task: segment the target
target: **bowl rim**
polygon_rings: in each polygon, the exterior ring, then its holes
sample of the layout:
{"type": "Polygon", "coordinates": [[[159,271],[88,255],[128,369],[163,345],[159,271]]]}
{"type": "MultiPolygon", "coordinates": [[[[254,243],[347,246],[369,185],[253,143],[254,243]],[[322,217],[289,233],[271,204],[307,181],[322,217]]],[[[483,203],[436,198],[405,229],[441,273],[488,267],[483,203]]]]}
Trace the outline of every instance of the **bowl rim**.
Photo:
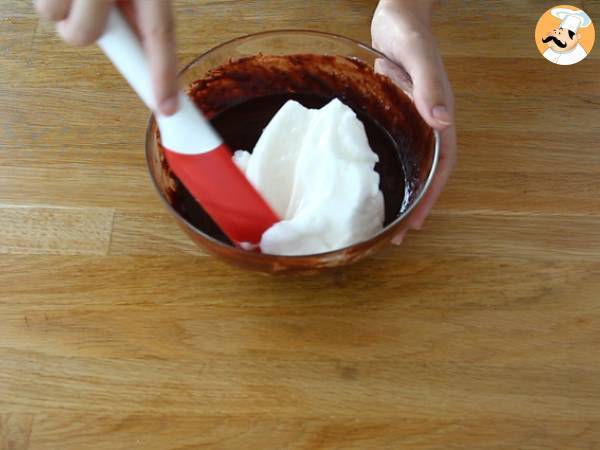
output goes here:
{"type": "MultiPolygon", "coordinates": [[[[256,252],[252,252],[252,258],[269,259],[274,257],[284,261],[291,261],[317,257],[322,258],[332,257],[346,252],[358,246],[376,242],[379,238],[401,222],[419,205],[429,190],[438,168],[441,150],[441,135],[439,130],[432,128],[434,139],[433,160],[427,177],[422,185],[422,188],[410,206],[394,220],[374,235],[367,239],[339,249],[320,253],[297,255],[280,255],[256,252]]],[[[344,41],[385,59],[406,73],[404,68],[381,52],[353,38],[329,32],[301,29],[276,29],[247,34],[229,40],[215,46],[195,57],[180,70],[177,75],[178,78],[201,59],[222,48],[238,42],[268,35],[304,34],[344,41]]],[[[148,148],[152,132],[152,126],[155,121],[153,112],[148,120],[145,138],[145,158],[149,176],[162,202],[166,206],[170,213],[180,220],[183,224],[195,234],[228,251],[243,254],[249,253],[247,251],[225,243],[201,231],[187,220],[169,203],[161,190],[153,173],[148,148]]],[[[412,87],[412,81],[409,75],[409,81],[412,87]]]]}

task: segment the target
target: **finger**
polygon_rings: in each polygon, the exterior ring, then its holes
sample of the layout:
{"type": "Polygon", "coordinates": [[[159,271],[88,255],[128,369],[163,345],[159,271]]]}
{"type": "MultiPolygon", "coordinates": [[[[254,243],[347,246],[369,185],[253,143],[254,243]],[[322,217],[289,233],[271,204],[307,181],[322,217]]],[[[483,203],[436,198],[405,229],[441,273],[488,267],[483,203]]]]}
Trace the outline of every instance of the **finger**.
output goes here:
{"type": "Polygon", "coordinates": [[[453,126],[441,132],[441,138],[442,148],[440,154],[440,158],[435,175],[429,190],[417,208],[410,217],[409,226],[414,229],[419,230],[421,229],[427,216],[435,204],[448,181],[457,161],[457,148],[455,128],[453,126]]]}
{"type": "Polygon", "coordinates": [[[173,114],[178,110],[177,67],[174,24],[171,9],[171,2],[164,0],[155,1],[137,0],[136,4],[138,23],[145,50],[149,58],[156,100],[159,111],[165,115],[173,114]]]}
{"type": "Polygon", "coordinates": [[[93,44],[102,34],[105,28],[111,4],[111,0],[73,0],[68,18],[58,23],[57,28],[60,36],[67,42],[78,46],[93,44]]]}
{"type": "Polygon", "coordinates": [[[128,0],[116,0],[116,4],[119,8],[124,17],[132,29],[138,36],[141,40],[141,34],[140,30],[138,26],[136,8],[135,2],[128,0]]]}
{"type": "Polygon", "coordinates": [[[395,245],[401,245],[404,239],[407,232],[407,230],[405,229],[399,233],[392,239],[392,243],[395,245]]]}
{"type": "Polygon", "coordinates": [[[416,107],[423,118],[430,126],[439,129],[445,129],[453,123],[454,105],[452,90],[443,63],[433,36],[428,31],[421,33],[407,33],[404,41],[395,43],[391,57],[405,67],[412,79],[414,87],[413,95],[416,107]]]}
{"type": "Polygon", "coordinates": [[[43,17],[49,20],[56,21],[61,21],[67,18],[69,14],[70,4],[71,6],[71,0],[35,0],[35,7],[38,13],[43,17]]]}

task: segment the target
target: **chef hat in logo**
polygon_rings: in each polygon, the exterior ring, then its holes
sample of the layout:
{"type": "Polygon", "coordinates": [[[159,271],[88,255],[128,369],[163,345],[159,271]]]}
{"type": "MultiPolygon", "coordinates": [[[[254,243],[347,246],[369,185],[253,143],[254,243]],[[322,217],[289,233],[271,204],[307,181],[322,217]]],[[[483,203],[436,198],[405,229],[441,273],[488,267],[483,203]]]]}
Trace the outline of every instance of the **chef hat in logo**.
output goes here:
{"type": "Polygon", "coordinates": [[[591,19],[584,11],[580,10],[573,10],[565,8],[553,8],[551,14],[555,17],[561,19],[560,27],[564,29],[569,30],[575,33],[581,28],[586,28],[592,23],[591,19]]]}

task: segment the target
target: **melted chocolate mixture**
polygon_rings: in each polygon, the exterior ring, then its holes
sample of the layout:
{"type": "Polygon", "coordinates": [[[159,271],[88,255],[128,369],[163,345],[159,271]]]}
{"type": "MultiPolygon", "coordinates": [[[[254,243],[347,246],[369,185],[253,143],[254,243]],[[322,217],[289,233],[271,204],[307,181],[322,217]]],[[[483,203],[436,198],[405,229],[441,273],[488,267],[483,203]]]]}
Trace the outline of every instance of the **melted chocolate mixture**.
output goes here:
{"type": "MultiPolygon", "coordinates": [[[[375,169],[380,175],[380,185],[385,201],[385,224],[392,222],[403,210],[407,188],[410,194],[411,178],[416,175],[408,150],[415,137],[411,134],[412,118],[416,114],[407,114],[413,106],[407,97],[387,78],[376,74],[364,63],[349,58],[315,55],[259,56],[237,60],[213,70],[207,77],[193,83],[190,89],[191,96],[232,150],[252,150],[264,129],[275,114],[287,100],[293,99],[310,108],[320,108],[336,97],[352,108],[365,126],[371,148],[381,158],[375,169]]],[[[219,240],[230,243],[225,236],[177,179],[170,197],[171,204],[185,219],[197,228],[219,240]]]]}

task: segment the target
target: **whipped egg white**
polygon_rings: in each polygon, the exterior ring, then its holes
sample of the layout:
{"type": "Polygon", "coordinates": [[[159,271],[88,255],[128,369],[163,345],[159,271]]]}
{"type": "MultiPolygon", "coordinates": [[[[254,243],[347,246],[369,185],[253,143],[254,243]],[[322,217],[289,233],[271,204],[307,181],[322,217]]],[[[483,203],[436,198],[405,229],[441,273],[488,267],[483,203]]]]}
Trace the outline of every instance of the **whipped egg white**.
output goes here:
{"type": "Polygon", "coordinates": [[[384,204],[383,195],[379,188],[379,176],[374,168],[379,158],[370,147],[364,126],[352,109],[337,99],[320,109],[310,109],[293,100],[288,101],[277,113],[264,130],[252,153],[241,150],[235,153],[234,160],[250,181],[264,197],[282,220],[271,227],[262,236],[260,247],[263,253],[283,255],[304,255],[322,253],[343,248],[368,239],[382,229],[384,220],[384,204]]]}

